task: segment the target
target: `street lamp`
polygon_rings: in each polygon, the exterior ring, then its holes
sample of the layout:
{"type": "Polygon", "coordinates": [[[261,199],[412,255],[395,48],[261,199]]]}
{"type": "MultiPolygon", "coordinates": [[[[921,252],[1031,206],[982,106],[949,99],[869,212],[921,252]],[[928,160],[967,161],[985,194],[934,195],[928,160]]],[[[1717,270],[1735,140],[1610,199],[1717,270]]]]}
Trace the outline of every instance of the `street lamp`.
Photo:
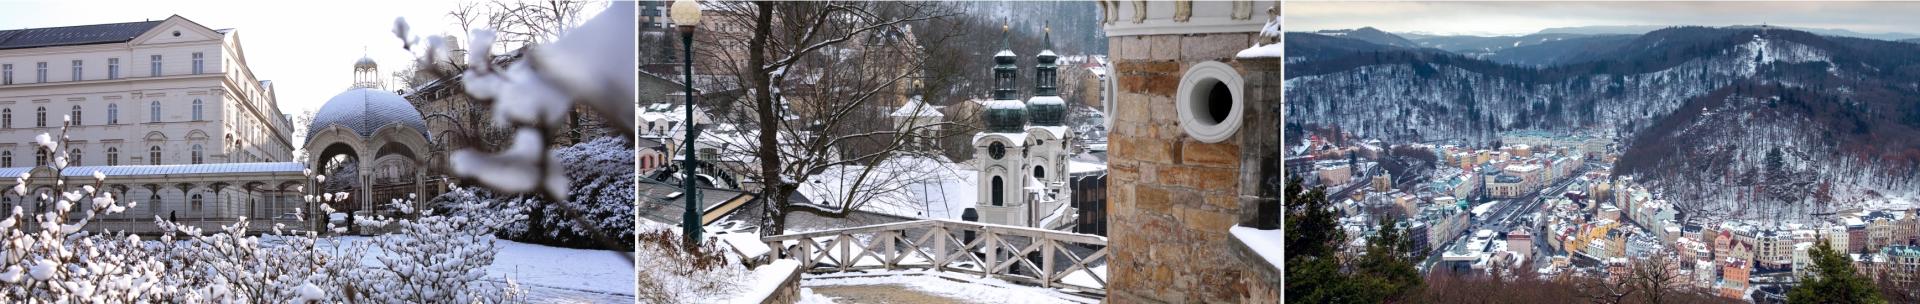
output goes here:
{"type": "Polygon", "coordinates": [[[671,5],[669,17],[678,27],[683,45],[683,68],[685,95],[685,120],[682,124],[687,132],[683,147],[684,157],[681,170],[683,187],[682,195],[685,199],[685,209],[683,213],[683,245],[690,249],[698,249],[701,241],[702,227],[694,181],[694,170],[696,162],[694,156],[694,140],[697,135],[694,126],[693,109],[694,105],[691,68],[693,33],[700,20],[700,6],[695,0],[677,0],[671,5]]]}

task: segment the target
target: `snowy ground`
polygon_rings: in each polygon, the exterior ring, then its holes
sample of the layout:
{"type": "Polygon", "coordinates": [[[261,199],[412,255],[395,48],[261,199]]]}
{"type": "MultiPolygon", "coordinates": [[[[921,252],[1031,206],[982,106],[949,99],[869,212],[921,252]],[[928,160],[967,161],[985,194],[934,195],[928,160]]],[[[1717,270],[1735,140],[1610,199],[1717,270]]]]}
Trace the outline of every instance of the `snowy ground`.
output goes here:
{"type": "MultiPolygon", "coordinates": [[[[820,297],[835,298],[834,289],[851,286],[875,286],[899,288],[899,297],[930,296],[947,299],[963,303],[1004,303],[1011,304],[1034,303],[1098,303],[1100,299],[1091,299],[1069,294],[1052,289],[1014,284],[999,279],[985,279],[963,274],[917,270],[888,270],[882,271],[822,274],[810,274],[803,279],[802,286],[810,289],[820,297]]],[[[860,303],[862,299],[837,298],[834,302],[860,303]]]]}
{"type": "MultiPolygon", "coordinates": [[[[498,240],[496,244],[500,247],[493,264],[487,268],[489,278],[503,281],[511,279],[518,283],[528,295],[529,301],[533,303],[633,303],[635,299],[636,276],[633,265],[615,251],[565,248],[498,240]]],[[[367,237],[341,237],[344,243],[368,241],[367,237]]],[[[372,256],[362,258],[363,263],[376,263],[372,256]]]]}

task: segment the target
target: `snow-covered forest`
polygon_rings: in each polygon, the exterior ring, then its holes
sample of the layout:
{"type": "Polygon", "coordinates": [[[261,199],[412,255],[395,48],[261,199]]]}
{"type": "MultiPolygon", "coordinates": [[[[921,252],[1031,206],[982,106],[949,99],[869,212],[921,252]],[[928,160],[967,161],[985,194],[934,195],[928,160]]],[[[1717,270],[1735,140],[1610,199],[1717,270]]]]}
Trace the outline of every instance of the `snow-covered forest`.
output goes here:
{"type": "Polygon", "coordinates": [[[1510,65],[1437,49],[1382,44],[1398,37],[1348,37],[1347,32],[1289,33],[1288,90],[1288,132],[1336,132],[1399,143],[1448,142],[1484,145],[1499,141],[1499,133],[1518,129],[1569,132],[1599,131],[1621,138],[1615,175],[1636,176],[1670,200],[1711,217],[1790,218],[1869,205],[1911,204],[1920,182],[1912,173],[1920,163],[1920,141],[1898,140],[1920,135],[1920,108],[1913,96],[1920,91],[1915,44],[1819,35],[1799,31],[1758,27],[1672,27],[1625,39],[1616,37],[1582,42],[1582,47],[1555,46],[1551,49],[1523,46],[1501,50],[1576,52],[1583,58],[1552,65],[1510,65]]]}

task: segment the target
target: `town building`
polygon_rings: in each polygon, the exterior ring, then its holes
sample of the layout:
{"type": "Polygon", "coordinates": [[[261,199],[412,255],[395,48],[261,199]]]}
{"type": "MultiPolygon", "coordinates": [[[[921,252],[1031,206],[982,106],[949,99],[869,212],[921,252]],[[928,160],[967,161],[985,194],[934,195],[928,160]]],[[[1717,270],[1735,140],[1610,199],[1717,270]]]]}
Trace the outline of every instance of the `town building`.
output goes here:
{"type": "Polygon", "coordinates": [[[1532,256],[1533,245],[1531,234],[1524,228],[1518,228],[1508,233],[1506,238],[1509,250],[1515,253],[1516,256],[1525,259],[1532,256]]]}
{"type": "Polygon", "coordinates": [[[254,78],[241,44],[239,30],[213,29],[176,15],[163,20],[0,31],[0,144],[0,167],[30,167],[44,164],[50,158],[27,144],[40,134],[58,132],[60,126],[68,126],[69,163],[82,166],[204,164],[255,162],[281,162],[293,160],[290,120],[280,112],[271,82],[254,78]]]}
{"type": "Polygon", "coordinates": [[[292,211],[301,207],[305,181],[300,163],[294,162],[291,120],[279,110],[273,82],[257,79],[250,68],[239,30],[210,28],[176,14],[163,20],[8,30],[0,31],[0,171],[10,176],[31,175],[26,184],[29,194],[0,197],[5,204],[40,205],[35,200],[51,193],[56,183],[92,183],[95,171],[107,177],[105,191],[139,204],[126,212],[97,219],[87,228],[142,233],[158,231],[152,219],[163,218],[211,230],[242,217],[254,218],[254,231],[273,227],[272,223],[292,223],[292,211]],[[43,133],[57,136],[66,131],[60,151],[48,151],[32,143],[43,133]],[[55,162],[62,157],[66,162],[62,171],[55,162]]]}
{"type": "Polygon", "coordinates": [[[1883,247],[1875,254],[1877,263],[1872,271],[1876,279],[1883,279],[1892,283],[1896,286],[1913,286],[1920,283],[1920,246],[1910,245],[1893,245],[1883,247]]]}

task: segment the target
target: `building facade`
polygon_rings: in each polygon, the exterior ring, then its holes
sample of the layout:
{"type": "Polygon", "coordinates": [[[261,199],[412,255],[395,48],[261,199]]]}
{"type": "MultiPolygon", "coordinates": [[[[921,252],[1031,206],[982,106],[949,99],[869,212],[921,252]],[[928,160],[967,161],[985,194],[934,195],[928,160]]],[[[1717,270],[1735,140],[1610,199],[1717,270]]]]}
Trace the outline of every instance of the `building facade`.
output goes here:
{"type": "Polygon", "coordinates": [[[293,148],[289,120],[279,110],[271,82],[257,79],[249,69],[237,30],[214,30],[177,15],[164,20],[0,31],[0,168],[34,167],[49,159],[28,143],[41,133],[55,133],[63,124],[70,125],[67,146],[71,164],[83,166],[202,164],[291,161],[293,148]]]}
{"type": "Polygon", "coordinates": [[[252,231],[271,228],[273,223],[292,223],[306,180],[299,163],[294,163],[290,120],[280,112],[272,82],[257,79],[249,68],[238,30],[213,29],[176,15],[162,20],[10,30],[0,31],[0,171],[9,176],[31,174],[26,183],[31,195],[5,195],[0,202],[30,208],[47,206],[35,201],[38,193],[52,193],[62,180],[68,184],[93,182],[95,172],[106,177],[101,188],[126,202],[139,203],[123,212],[96,219],[88,228],[141,233],[157,231],[154,217],[212,230],[244,216],[253,219],[252,231]],[[33,143],[40,134],[60,135],[64,126],[67,139],[58,151],[48,151],[33,143]],[[64,155],[66,164],[53,163],[64,155]]]}

